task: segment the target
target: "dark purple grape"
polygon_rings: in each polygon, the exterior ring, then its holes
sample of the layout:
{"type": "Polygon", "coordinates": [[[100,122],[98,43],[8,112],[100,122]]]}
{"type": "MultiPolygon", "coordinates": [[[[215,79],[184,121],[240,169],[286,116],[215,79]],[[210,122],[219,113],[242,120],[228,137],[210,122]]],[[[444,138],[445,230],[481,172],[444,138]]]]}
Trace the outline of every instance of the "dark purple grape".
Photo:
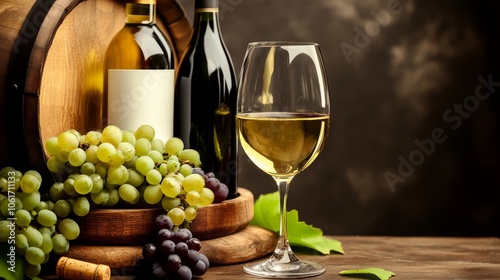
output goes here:
{"type": "Polygon", "coordinates": [[[187,264],[189,265],[193,265],[197,263],[200,259],[198,251],[189,249],[187,255],[183,257],[183,261],[187,264]]]}
{"type": "Polygon", "coordinates": [[[204,174],[209,178],[215,178],[215,174],[212,172],[208,172],[204,174]]]}
{"type": "Polygon", "coordinates": [[[165,256],[167,256],[174,253],[175,251],[175,243],[171,240],[166,240],[162,242],[159,247],[159,251],[165,256]]]}
{"type": "Polygon", "coordinates": [[[183,242],[180,242],[176,244],[175,249],[175,254],[176,254],[182,257],[186,256],[188,253],[188,251],[189,249],[187,244],[183,242]]]}
{"type": "Polygon", "coordinates": [[[187,228],[180,228],[179,231],[181,231],[187,234],[187,236],[186,241],[192,238],[193,238],[192,232],[187,228]]]}
{"type": "Polygon", "coordinates": [[[205,181],[205,186],[214,192],[216,192],[220,187],[220,181],[216,178],[210,178],[205,181]]]}
{"type": "Polygon", "coordinates": [[[155,219],[155,224],[157,231],[161,231],[159,230],[164,229],[172,230],[173,228],[173,223],[170,217],[169,218],[167,214],[159,214],[155,219]]]}
{"type": "Polygon", "coordinates": [[[195,238],[190,238],[186,243],[188,246],[188,248],[196,251],[200,251],[201,249],[201,241],[199,239],[195,238]]]}
{"type": "Polygon", "coordinates": [[[175,279],[184,280],[191,280],[193,275],[192,272],[189,267],[188,267],[184,265],[180,267],[177,272],[177,278],[175,279]]]}
{"type": "Polygon", "coordinates": [[[157,242],[160,243],[166,240],[172,240],[173,234],[173,232],[168,229],[161,229],[157,234],[157,242]]]}
{"type": "Polygon", "coordinates": [[[213,203],[220,203],[224,201],[227,197],[229,192],[228,188],[224,183],[220,183],[217,191],[213,191],[214,193],[214,199],[213,203]]]}
{"type": "Polygon", "coordinates": [[[200,261],[203,261],[205,263],[206,267],[207,270],[210,266],[208,258],[203,254],[200,253],[199,255],[200,261]]]}
{"type": "Polygon", "coordinates": [[[198,174],[202,176],[206,175],[205,174],[204,171],[200,168],[198,167],[196,167],[192,169],[192,173],[194,174],[198,174]]]}
{"type": "Polygon", "coordinates": [[[197,263],[191,266],[192,274],[195,276],[201,276],[206,272],[207,268],[206,264],[201,260],[200,259],[197,263]]]}
{"type": "Polygon", "coordinates": [[[182,230],[180,230],[172,232],[172,235],[171,240],[175,242],[176,243],[182,242],[186,242],[188,239],[189,235],[186,231],[182,230]]]}
{"type": "Polygon", "coordinates": [[[168,275],[167,273],[161,265],[157,266],[153,266],[152,274],[153,278],[159,280],[163,280],[168,279],[168,275]]]}
{"type": "Polygon", "coordinates": [[[168,271],[174,272],[178,270],[182,265],[182,261],[180,256],[176,254],[172,254],[168,256],[166,262],[166,267],[168,271]]]}
{"type": "Polygon", "coordinates": [[[156,251],[156,246],[153,244],[146,244],[143,248],[142,252],[142,256],[147,260],[152,261],[155,259],[156,251]]]}

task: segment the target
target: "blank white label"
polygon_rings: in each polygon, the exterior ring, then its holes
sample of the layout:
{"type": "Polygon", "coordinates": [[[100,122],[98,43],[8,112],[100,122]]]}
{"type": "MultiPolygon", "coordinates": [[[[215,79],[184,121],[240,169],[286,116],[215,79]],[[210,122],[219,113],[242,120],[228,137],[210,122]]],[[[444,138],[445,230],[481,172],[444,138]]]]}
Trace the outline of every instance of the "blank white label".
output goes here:
{"type": "Polygon", "coordinates": [[[115,124],[123,130],[130,130],[134,131],[140,126],[144,124],[150,124],[155,130],[155,137],[165,141],[173,136],[174,93],[174,70],[170,69],[152,70],[132,70],[110,69],[108,72],[108,124],[115,124]]]}

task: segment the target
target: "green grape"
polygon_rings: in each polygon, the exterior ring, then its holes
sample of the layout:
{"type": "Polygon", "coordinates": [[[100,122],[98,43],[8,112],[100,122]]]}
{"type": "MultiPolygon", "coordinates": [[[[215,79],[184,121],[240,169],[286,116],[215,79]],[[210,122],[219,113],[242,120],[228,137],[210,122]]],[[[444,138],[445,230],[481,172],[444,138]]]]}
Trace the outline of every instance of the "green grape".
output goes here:
{"type": "Polygon", "coordinates": [[[63,171],[65,166],[64,164],[65,163],[61,161],[56,157],[52,157],[47,160],[47,168],[52,172],[57,173],[63,171]]]}
{"type": "Polygon", "coordinates": [[[56,182],[50,187],[49,191],[49,195],[52,201],[57,201],[64,198],[66,194],[65,193],[64,188],[64,184],[60,182],[56,182]]]}
{"type": "Polygon", "coordinates": [[[84,197],[79,197],[75,199],[73,205],[72,204],[73,211],[76,215],[81,217],[87,215],[90,210],[90,204],[87,198],[87,197],[82,196],[84,197]]]}
{"type": "Polygon", "coordinates": [[[110,160],[109,162],[110,166],[118,166],[124,164],[125,160],[125,157],[122,151],[117,149],[115,154],[112,155],[110,160]]]}
{"type": "Polygon", "coordinates": [[[103,143],[99,145],[97,151],[97,156],[99,160],[106,163],[110,161],[112,157],[116,152],[116,148],[110,143],[103,143]]]}
{"type": "Polygon", "coordinates": [[[109,192],[107,189],[103,189],[103,190],[97,193],[91,193],[90,197],[93,202],[98,205],[102,205],[106,203],[109,199],[109,192]]]}
{"type": "Polygon", "coordinates": [[[67,152],[60,150],[55,156],[59,161],[64,163],[68,162],[69,152],[67,152]]]}
{"type": "Polygon", "coordinates": [[[177,173],[170,173],[166,175],[168,176],[164,176],[168,178],[172,178],[175,179],[182,187],[182,182],[183,182],[185,178],[181,173],[175,172],[177,173]]]}
{"type": "Polygon", "coordinates": [[[145,188],[143,195],[144,200],[149,204],[152,205],[159,203],[162,200],[163,196],[163,194],[160,185],[150,185],[145,188]]]}
{"type": "Polygon", "coordinates": [[[161,165],[159,164],[163,163],[163,156],[160,152],[155,150],[151,150],[147,155],[148,156],[154,161],[155,165],[161,165]]]}
{"type": "Polygon", "coordinates": [[[60,199],[59,201],[58,199],[54,205],[54,212],[58,217],[63,218],[69,215],[71,211],[71,207],[67,201],[60,199]]]}
{"type": "MultiPolygon", "coordinates": [[[[25,172],[25,174],[29,174],[35,176],[40,182],[42,181],[42,177],[41,175],[38,171],[34,170],[29,170],[25,172]]],[[[14,173],[15,173],[15,177],[21,179],[23,176],[23,174],[19,171],[16,170],[14,173]]]]}
{"type": "Polygon", "coordinates": [[[199,151],[197,151],[193,149],[185,149],[180,152],[179,151],[178,157],[180,161],[184,163],[184,162],[189,163],[195,167],[199,167],[201,164],[200,156],[198,152],[199,151]]]}
{"type": "MultiPolygon", "coordinates": [[[[27,249],[29,246],[28,241],[25,235],[21,233],[17,233],[15,239],[16,248],[19,249],[27,249]]],[[[42,242],[43,244],[43,241],[42,242]]]]}
{"type": "Polygon", "coordinates": [[[186,202],[191,206],[197,206],[199,202],[200,198],[200,194],[196,191],[189,191],[186,195],[186,202]]]}
{"type": "Polygon", "coordinates": [[[73,134],[79,139],[80,139],[81,135],[77,130],[73,129],[70,129],[67,131],[73,134]]]}
{"type": "Polygon", "coordinates": [[[52,211],[47,209],[43,209],[38,212],[37,218],[37,222],[41,225],[47,227],[49,227],[56,224],[57,220],[57,218],[56,214],[52,211]]]}
{"type": "Polygon", "coordinates": [[[125,166],[121,165],[117,166],[110,166],[108,170],[108,174],[107,181],[108,182],[112,184],[120,185],[126,183],[129,178],[129,174],[128,170],[125,166]]]}
{"type": "Polygon", "coordinates": [[[163,177],[159,171],[155,169],[151,169],[146,175],[146,179],[148,183],[152,185],[156,185],[160,184],[163,178],[163,177]]]}
{"type": "Polygon", "coordinates": [[[32,217],[29,211],[24,209],[20,209],[22,210],[17,211],[14,216],[16,220],[16,224],[19,226],[23,227],[27,226],[31,223],[32,217]]]}
{"type": "Polygon", "coordinates": [[[47,204],[47,208],[46,209],[53,211],[54,205],[55,204],[51,201],[49,200],[45,202],[47,204]]]}
{"type": "Polygon", "coordinates": [[[39,227],[38,229],[42,235],[46,234],[50,236],[52,235],[53,231],[50,229],[53,227],[47,227],[41,226],[43,227],[39,227]]]}
{"type": "Polygon", "coordinates": [[[165,153],[167,153],[169,155],[177,155],[184,149],[184,145],[183,141],[179,138],[175,137],[171,137],[173,138],[168,139],[165,144],[165,153]]]}
{"type": "Polygon", "coordinates": [[[129,184],[124,184],[120,186],[118,192],[121,199],[127,202],[131,203],[136,202],[136,201],[140,196],[138,189],[133,186],[129,184]]]}
{"type": "Polygon", "coordinates": [[[178,162],[180,165],[180,162],[178,156],[174,155],[170,155],[172,156],[169,156],[167,160],[170,160],[178,162]]]}
{"type": "Polygon", "coordinates": [[[27,262],[33,265],[37,265],[42,263],[45,259],[45,255],[43,251],[40,248],[36,247],[28,247],[25,253],[25,258],[27,262]]]}
{"type": "Polygon", "coordinates": [[[113,206],[117,204],[119,202],[120,198],[117,190],[115,189],[111,189],[113,190],[109,190],[109,197],[108,201],[103,205],[107,206],[113,206]]]}
{"type": "Polygon", "coordinates": [[[103,162],[100,162],[95,165],[95,173],[99,175],[102,179],[105,179],[107,176],[109,165],[103,162]]]}
{"type": "Polygon", "coordinates": [[[197,174],[191,174],[187,176],[183,179],[182,185],[183,187],[187,192],[194,191],[200,192],[204,187],[205,185],[205,180],[201,175],[197,174]]]}
{"type": "Polygon", "coordinates": [[[181,205],[181,200],[178,198],[172,198],[165,196],[162,199],[162,207],[165,211],[169,211],[181,205]]]}
{"type": "Polygon", "coordinates": [[[122,137],[122,142],[126,142],[131,144],[134,145],[135,145],[136,141],[136,138],[133,131],[129,130],[124,130],[123,132],[122,130],[123,139],[122,137]]]}
{"type": "Polygon", "coordinates": [[[182,174],[185,177],[191,174],[192,174],[192,172],[193,168],[188,164],[182,164],[179,168],[178,172],[182,174]]]}
{"type": "Polygon", "coordinates": [[[196,208],[192,207],[187,207],[184,212],[185,212],[185,219],[189,221],[191,221],[195,219],[197,214],[197,212],[196,208]]]}
{"type": "Polygon", "coordinates": [[[91,174],[90,177],[92,181],[92,188],[91,193],[97,193],[101,191],[104,187],[104,182],[100,175],[96,174],[91,174]]]}
{"type": "Polygon", "coordinates": [[[113,184],[108,181],[106,181],[105,188],[105,189],[109,190],[116,189],[117,187],[117,185],[115,184],[113,184]]]}
{"type": "Polygon", "coordinates": [[[43,238],[41,233],[37,229],[32,226],[29,226],[21,232],[26,236],[29,246],[32,247],[38,247],[42,244],[43,238]]]}
{"type": "Polygon", "coordinates": [[[123,154],[125,162],[126,161],[130,161],[135,155],[135,148],[133,144],[126,142],[122,142],[117,146],[117,150],[120,150],[123,154]]]}
{"type": "Polygon", "coordinates": [[[39,247],[43,252],[46,255],[50,253],[52,251],[53,247],[51,236],[47,234],[42,234],[43,240],[41,246],[39,247]]]}
{"type": "Polygon", "coordinates": [[[161,188],[162,192],[165,196],[173,198],[180,194],[181,190],[181,186],[177,181],[175,178],[167,177],[166,176],[161,183],[161,188]]]}
{"type": "MultiPolygon", "coordinates": [[[[0,220],[0,242],[7,242],[9,239],[10,234],[11,230],[11,221],[5,220],[0,220]]],[[[15,230],[15,227],[14,228],[15,230]]]]}
{"type": "Polygon", "coordinates": [[[8,184],[8,180],[5,178],[4,177],[0,177],[0,192],[7,192],[9,187],[8,184]]]}
{"type": "Polygon", "coordinates": [[[173,173],[178,171],[180,166],[180,163],[178,161],[172,160],[168,160],[167,163],[167,169],[169,173],[173,173]]]}
{"type": "Polygon", "coordinates": [[[31,173],[26,172],[22,178],[21,181],[21,188],[24,192],[29,193],[37,192],[41,185],[41,181],[40,177],[35,174],[40,174],[36,171],[32,171],[31,173]]]}
{"type": "Polygon", "coordinates": [[[136,170],[140,172],[142,175],[146,176],[147,173],[155,167],[154,161],[149,157],[147,156],[140,156],[137,160],[135,166],[136,170]]]}
{"type": "Polygon", "coordinates": [[[100,161],[97,155],[98,146],[96,145],[90,145],[85,151],[86,157],[86,161],[95,165],[96,163],[97,165],[100,161]]]}
{"type": "Polygon", "coordinates": [[[69,178],[65,180],[63,186],[64,190],[67,195],[72,196],[76,195],[77,193],[75,189],[74,184],[75,180],[71,178],[69,178]]]}
{"type": "Polygon", "coordinates": [[[61,133],[58,137],[58,139],[57,143],[61,150],[68,153],[73,150],[79,147],[79,138],[80,137],[69,131],[66,131],[61,133]]]}
{"type": "MultiPolygon", "coordinates": [[[[12,216],[12,215],[9,210],[9,204],[12,200],[12,198],[7,198],[9,199],[4,199],[0,204],[0,211],[4,217],[12,216]]],[[[17,197],[14,197],[14,205],[15,205],[14,209],[14,213],[24,208],[23,202],[22,202],[21,198],[17,197]]],[[[31,209],[26,209],[29,210],[33,210],[31,209]]]]}
{"type": "Polygon", "coordinates": [[[101,142],[104,143],[109,143],[116,147],[120,143],[122,142],[123,135],[121,129],[118,127],[114,125],[107,125],[103,130],[101,134],[101,142]]]}
{"type": "Polygon", "coordinates": [[[203,188],[201,192],[200,193],[199,205],[202,206],[207,206],[211,204],[214,200],[214,194],[212,190],[208,188],[203,188]]]}
{"type": "Polygon", "coordinates": [[[154,139],[155,133],[155,131],[153,127],[149,125],[145,124],[137,128],[136,132],[135,130],[135,135],[136,139],[143,138],[144,138],[150,141],[154,139]]]}
{"type": "Polygon", "coordinates": [[[72,240],[76,239],[79,235],[80,233],[80,227],[74,220],[67,218],[61,221],[58,225],[58,231],[68,240],[72,240]]]}
{"type": "Polygon", "coordinates": [[[135,187],[139,187],[144,182],[145,178],[142,174],[141,174],[134,168],[130,168],[128,169],[129,177],[127,183],[135,187]]]}
{"type": "Polygon", "coordinates": [[[168,174],[168,170],[167,165],[166,163],[162,163],[158,168],[159,171],[162,176],[163,177],[164,177],[168,174]]]}
{"type": "Polygon", "coordinates": [[[133,156],[131,160],[125,162],[124,165],[125,166],[130,169],[131,168],[135,168],[135,164],[137,159],[138,159],[138,156],[133,156]]]}
{"type": "Polygon", "coordinates": [[[39,211],[48,209],[49,208],[48,203],[44,201],[40,201],[38,205],[33,209],[35,212],[39,212],[39,211]]]}
{"type": "Polygon", "coordinates": [[[50,137],[45,143],[45,148],[48,154],[52,156],[55,156],[60,150],[60,148],[58,144],[58,137],[57,137],[53,136],[55,137],[50,137]]]}
{"type": "Polygon", "coordinates": [[[144,156],[148,154],[151,150],[152,146],[151,147],[151,143],[148,139],[144,138],[138,138],[136,141],[135,145],[134,145],[136,153],[136,156],[144,156]]]}
{"type": "Polygon", "coordinates": [[[165,150],[165,145],[162,139],[156,138],[152,140],[151,139],[152,150],[154,150],[160,152],[162,154],[164,154],[165,150]]]}
{"type": "Polygon", "coordinates": [[[74,183],[74,188],[75,190],[78,194],[83,195],[87,194],[91,191],[93,186],[93,182],[89,175],[81,174],[75,178],[74,183]]]}
{"type": "Polygon", "coordinates": [[[95,165],[93,163],[89,162],[85,162],[82,166],[81,164],[80,171],[81,173],[89,176],[95,173],[95,165]]]}
{"type": "Polygon", "coordinates": [[[85,142],[89,144],[90,145],[97,145],[100,143],[101,139],[101,133],[96,131],[89,131],[85,136],[85,142]]]}
{"type": "Polygon", "coordinates": [[[32,278],[34,278],[40,274],[41,270],[41,266],[40,264],[36,265],[33,265],[29,263],[25,263],[24,268],[24,274],[29,277],[32,278]]]}
{"type": "Polygon", "coordinates": [[[2,177],[6,178],[10,177],[12,173],[16,171],[16,169],[12,167],[8,166],[5,167],[0,170],[0,177],[2,177]]]}
{"type": "Polygon", "coordinates": [[[77,148],[69,152],[68,158],[68,162],[73,166],[78,167],[85,163],[86,159],[86,154],[84,150],[80,148],[77,148]]]}
{"type": "Polygon", "coordinates": [[[174,226],[178,226],[182,224],[184,222],[185,218],[185,214],[183,210],[179,208],[176,207],[168,211],[167,216],[170,217],[174,226]]]}
{"type": "Polygon", "coordinates": [[[41,196],[39,192],[37,191],[38,192],[30,193],[24,193],[26,192],[21,193],[22,208],[28,210],[33,210],[39,205],[41,200],[41,196]]]}
{"type": "Polygon", "coordinates": [[[61,234],[57,233],[52,237],[53,251],[54,253],[59,255],[63,255],[64,254],[68,251],[69,247],[68,248],[69,245],[68,240],[61,234]]]}

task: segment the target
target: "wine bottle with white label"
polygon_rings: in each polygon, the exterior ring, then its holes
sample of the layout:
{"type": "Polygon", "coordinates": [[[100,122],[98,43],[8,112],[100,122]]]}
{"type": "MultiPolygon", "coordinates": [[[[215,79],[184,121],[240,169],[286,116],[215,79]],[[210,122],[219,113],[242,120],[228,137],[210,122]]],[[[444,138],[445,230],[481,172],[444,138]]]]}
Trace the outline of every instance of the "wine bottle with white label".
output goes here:
{"type": "Polygon", "coordinates": [[[173,50],[167,38],[156,25],[156,0],[126,0],[126,10],[125,25],[112,39],[107,49],[105,59],[105,79],[102,111],[103,125],[113,124],[124,130],[136,130],[140,125],[149,124],[155,129],[155,137],[165,141],[173,136],[174,88],[174,61],[173,50]]]}
{"type": "Polygon", "coordinates": [[[237,86],[234,68],[228,51],[224,43],[220,30],[217,0],[195,0],[195,10],[193,32],[189,45],[181,60],[176,78],[174,130],[174,135],[182,139],[186,147],[197,150],[201,155],[202,169],[206,172],[213,172],[218,180],[227,185],[229,190],[229,197],[236,197],[237,191],[236,172],[237,174],[236,160],[237,146],[235,128],[235,117],[237,86]]]}

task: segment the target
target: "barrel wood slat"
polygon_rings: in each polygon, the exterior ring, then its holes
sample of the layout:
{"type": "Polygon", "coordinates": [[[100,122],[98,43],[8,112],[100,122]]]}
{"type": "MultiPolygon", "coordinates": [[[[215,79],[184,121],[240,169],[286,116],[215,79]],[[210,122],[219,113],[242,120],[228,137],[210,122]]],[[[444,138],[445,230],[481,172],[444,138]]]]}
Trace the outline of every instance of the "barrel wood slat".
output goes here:
{"type": "MultiPolygon", "coordinates": [[[[3,20],[0,24],[0,102],[1,106],[0,119],[0,166],[10,165],[20,170],[35,169],[41,172],[44,178],[51,178],[45,166],[45,155],[43,144],[48,138],[70,128],[74,128],[84,133],[89,130],[102,128],[99,113],[100,98],[102,91],[102,63],[107,45],[113,36],[124,25],[124,0],[119,0],[3,0],[0,4],[0,14],[3,20]]],[[[174,47],[176,63],[185,49],[192,31],[183,9],[176,0],[158,0],[158,24],[174,47]]],[[[51,184],[50,180],[46,180],[44,186],[51,184]]]]}

